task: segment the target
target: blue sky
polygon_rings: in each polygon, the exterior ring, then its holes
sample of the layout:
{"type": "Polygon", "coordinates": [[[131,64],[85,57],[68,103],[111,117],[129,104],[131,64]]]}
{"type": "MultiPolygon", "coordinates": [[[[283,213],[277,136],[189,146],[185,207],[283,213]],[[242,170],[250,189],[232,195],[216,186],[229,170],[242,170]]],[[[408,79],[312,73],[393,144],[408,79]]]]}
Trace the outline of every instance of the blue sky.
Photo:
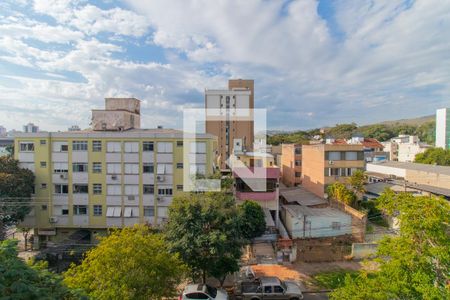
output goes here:
{"type": "Polygon", "coordinates": [[[142,100],[143,127],[181,127],[182,108],[202,107],[204,88],[225,88],[228,78],[254,78],[256,107],[268,109],[268,128],[289,130],[311,128],[346,122],[368,123],[433,114],[438,107],[450,106],[450,39],[445,36],[450,29],[450,2],[437,0],[294,0],[289,1],[249,0],[245,1],[129,0],[124,1],[52,0],[5,0],[0,3],[0,124],[10,129],[20,129],[23,124],[33,121],[44,130],[64,130],[75,123],[84,129],[89,126],[91,108],[101,108],[105,97],[133,96],[142,100]]]}

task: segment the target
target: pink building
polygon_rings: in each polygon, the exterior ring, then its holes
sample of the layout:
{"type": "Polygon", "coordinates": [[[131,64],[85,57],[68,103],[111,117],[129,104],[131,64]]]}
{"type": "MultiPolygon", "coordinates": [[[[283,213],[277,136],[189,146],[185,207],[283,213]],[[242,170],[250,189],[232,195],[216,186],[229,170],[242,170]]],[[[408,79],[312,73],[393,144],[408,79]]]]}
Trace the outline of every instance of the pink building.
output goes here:
{"type": "Polygon", "coordinates": [[[233,168],[233,176],[235,179],[235,196],[238,203],[247,200],[252,200],[258,202],[265,210],[269,210],[278,227],[279,213],[279,185],[280,169],[276,166],[271,166],[269,167],[241,167],[233,168]]]}

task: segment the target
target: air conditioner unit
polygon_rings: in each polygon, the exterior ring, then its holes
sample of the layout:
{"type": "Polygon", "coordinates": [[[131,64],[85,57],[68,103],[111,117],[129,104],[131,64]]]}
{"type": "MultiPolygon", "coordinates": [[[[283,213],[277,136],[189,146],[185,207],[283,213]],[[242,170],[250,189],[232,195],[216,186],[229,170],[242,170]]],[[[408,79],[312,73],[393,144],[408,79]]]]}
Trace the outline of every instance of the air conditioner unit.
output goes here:
{"type": "Polygon", "coordinates": [[[57,217],[50,217],[49,220],[50,223],[57,223],[58,219],[57,217]]]}
{"type": "Polygon", "coordinates": [[[159,182],[163,182],[165,179],[166,178],[162,175],[158,175],[157,177],[157,181],[159,182]]]}
{"type": "Polygon", "coordinates": [[[133,195],[128,195],[128,200],[131,201],[135,200],[135,196],[133,195]]]}
{"type": "Polygon", "coordinates": [[[117,180],[117,175],[111,175],[111,179],[113,180],[117,180]]]}
{"type": "Polygon", "coordinates": [[[63,179],[67,179],[68,177],[67,173],[62,173],[64,174],[60,174],[60,178],[63,179]]]}
{"type": "Polygon", "coordinates": [[[334,161],[330,160],[328,162],[329,165],[333,165],[334,163],[334,161]]]}

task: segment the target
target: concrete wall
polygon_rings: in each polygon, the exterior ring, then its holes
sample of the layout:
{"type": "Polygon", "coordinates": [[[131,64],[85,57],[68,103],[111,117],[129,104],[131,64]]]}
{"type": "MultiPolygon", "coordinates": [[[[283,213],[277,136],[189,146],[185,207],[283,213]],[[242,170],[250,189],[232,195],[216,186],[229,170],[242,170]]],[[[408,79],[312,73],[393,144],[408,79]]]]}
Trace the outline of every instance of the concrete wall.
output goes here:
{"type": "Polygon", "coordinates": [[[376,253],[378,246],[378,244],[370,243],[353,243],[352,246],[351,254],[352,258],[357,260],[359,259],[363,259],[367,258],[376,253]]]}
{"type": "Polygon", "coordinates": [[[367,214],[361,212],[341,202],[336,201],[332,199],[329,199],[331,207],[337,208],[344,212],[350,214],[352,219],[352,235],[354,240],[360,242],[365,242],[365,236],[367,220],[367,214]]]}
{"type": "Polygon", "coordinates": [[[450,175],[436,173],[432,173],[423,171],[411,170],[404,170],[406,171],[406,175],[405,179],[409,182],[413,183],[420,184],[428,185],[436,187],[450,189],[450,175]]]}
{"type": "Polygon", "coordinates": [[[342,236],[341,237],[329,238],[320,238],[308,239],[294,240],[294,247],[296,247],[297,261],[308,262],[321,262],[340,261],[344,259],[351,254],[352,236],[342,236]]]}

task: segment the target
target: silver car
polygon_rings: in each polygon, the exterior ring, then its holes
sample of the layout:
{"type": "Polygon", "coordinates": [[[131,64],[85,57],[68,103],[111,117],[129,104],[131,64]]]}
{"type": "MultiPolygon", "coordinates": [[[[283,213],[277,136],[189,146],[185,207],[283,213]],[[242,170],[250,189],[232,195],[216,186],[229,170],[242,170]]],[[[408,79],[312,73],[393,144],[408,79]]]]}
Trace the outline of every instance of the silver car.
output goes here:
{"type": "Polygon", "coordinates": [[[213,287],[206,284],[188,284],[185,288],[181,296],[180,294],[179,300],[206,300],[204,299],[211,300],[228,300],[228,295],[226,291],[222,289],[217,289],[213,287]]]}

